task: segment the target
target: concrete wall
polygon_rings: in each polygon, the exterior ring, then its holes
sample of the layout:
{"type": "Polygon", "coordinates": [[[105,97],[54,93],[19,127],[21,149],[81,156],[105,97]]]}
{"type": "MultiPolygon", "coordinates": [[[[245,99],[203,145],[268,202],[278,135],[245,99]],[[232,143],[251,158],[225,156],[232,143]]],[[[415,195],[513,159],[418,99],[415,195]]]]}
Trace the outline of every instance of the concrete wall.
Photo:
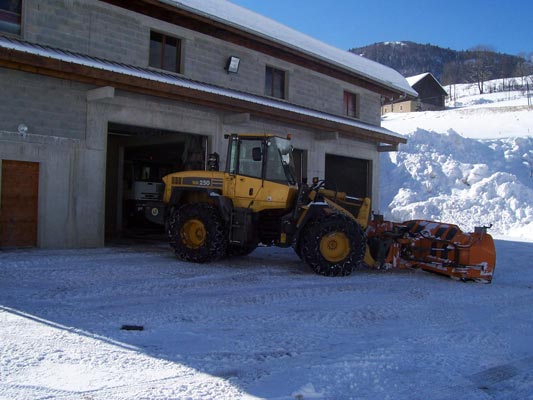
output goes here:
{"type": "Polygon", "coordinates": [[[148,67],[150,30],[156,30],[182,39],[183,61],[183,75],[188,78],[220,86],[264,96],[265,66],[269,65],[287,71],[287,100],[291,103],[343,116],[343,94],[346,89],[360,96],[360,120],[375,125],[380,125],[380,95],[347,83],[224,41],[164,22],[94,0],[25,0],[23,14],[23,38],[29,41],[142,67],[148,67]],[[224,68],[230,55],[242,58],[238,74],[228,74],[224,68]]]}
{"type": "Polygon", "coordinates": [[[18,71],[0,68],[1,97],[0,106],[0,112],[1,118],[0,129],[11,131],[16,131],[19,124],[26,124],[30,131],[42,135],[46,135],[76,139],[82,139],[85,133],[86,91],[91,87],[84,85],[74,85],[69,81],[50,79],[46,79],[38,75],[20,73],[18,71]]]}
{"type": "Polygon", "coordinates": [[[101,194],[101,182],[104,178],[101,169],[94,167],[101,165],[104,159],[104,151],[88,147],[86,141],[86,93],[90,86],[0,68],[0,83],[3,90],[0,105],[0,159],[40,162],[39,197],[38,246],[43,247],[85,247],[103,244],[103,240],[96,239],[101,233],[99,220],[103,218],[104,209],[98,194],[101,194]],[[19,134],[17,127],[21,124],[27,125],[28,129],[26,136],[19,134]]]}
{"type": "Polygon", "coordinates": [[[55,138],[29,133],[25,138],[14,132],[0,131],[0,158],[4,159],[36,162],[40,163],[39,178],[38,224],[37,246],[46,248],[79,247],[99,246],[103,244],[103,236],[100,240],[101,233],[100,222],[105,214],[102,205],[95,193],[99,193],[102,176],[101,170],[95,170],[93,166],[102,164],[102,153],[84,149],[81,142],[76,139],[55,138]]]}

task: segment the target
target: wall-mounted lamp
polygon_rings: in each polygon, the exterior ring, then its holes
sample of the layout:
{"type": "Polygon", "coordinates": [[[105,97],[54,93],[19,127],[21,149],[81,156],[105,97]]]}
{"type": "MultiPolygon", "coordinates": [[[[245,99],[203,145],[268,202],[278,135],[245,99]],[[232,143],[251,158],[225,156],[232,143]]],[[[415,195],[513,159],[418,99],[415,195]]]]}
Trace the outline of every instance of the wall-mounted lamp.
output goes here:
{"type": "Polygon", "coordinates": [[[23,124],[19,124],[17,128],[19,134],[24,137],[25,136],[27,135],[28,129],[27,125],[23,124]]]}
{"type": "Polygon", "coordinates": [[[237,73],[239,69],[240,62],[240,58],[234,56],[230,56],[227,61],[226,68],[224,69],[226,69],[228,73],[237,73]]]}

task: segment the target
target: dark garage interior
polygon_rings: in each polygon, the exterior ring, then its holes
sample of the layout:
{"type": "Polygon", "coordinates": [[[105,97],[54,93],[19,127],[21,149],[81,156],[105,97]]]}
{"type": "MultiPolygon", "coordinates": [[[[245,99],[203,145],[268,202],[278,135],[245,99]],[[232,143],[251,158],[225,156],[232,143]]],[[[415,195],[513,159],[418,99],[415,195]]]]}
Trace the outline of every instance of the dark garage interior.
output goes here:
{"type": "Polygon", "coordinates": [[[207,137],[180,132],[110,123],[108,129],[106,178],[106,195],[105,226],[106,240],[128,237],[143,239],[153,237],[164,236],[162,227],[151,223],[144,218],[144,205],[149,201],[157,201],[161,199],[164,187],[162,177],[173,172],[205,168],[207,145],[207,137]]]}

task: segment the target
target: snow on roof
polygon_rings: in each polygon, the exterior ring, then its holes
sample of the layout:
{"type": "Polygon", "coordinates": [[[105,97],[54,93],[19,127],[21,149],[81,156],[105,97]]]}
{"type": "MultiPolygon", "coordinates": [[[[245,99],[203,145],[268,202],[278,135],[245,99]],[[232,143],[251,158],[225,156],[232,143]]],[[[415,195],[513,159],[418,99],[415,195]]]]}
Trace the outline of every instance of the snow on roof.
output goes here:
{"type": "MultiPolygon", "coordinates": [[[[428,72],[413,76],[405,78],[411,87],[413,86],[427,76],[430,75],[432,76],[432,74],[428,72]]],[[[436,80],[435,77],[434,79],[436,80]]]]}
{"type": "Polygon", "coordinates": [[[190,80],[174,74],[150,69],[137,67],[63,50],[56,49],[46,46],[33,44],[15,39],[0,36],[0,48],[10,49],[70,63],[140,78],[164,83],[194,90],[205,93],[209,93],[269,107],[342,124],[361,129],[398,138],[404,138],[403,136],[384,128],[368,124],[351,119],[321,112],[274,99],[259,96],[190,80]]]}
{"type": "Polygon", "coordinates": [[[276,42],[330,63],[391,88],[413,96],[418,96],[402,75],[393,69],[358,55],[334,47],[286,26],[280,23],[225,0],[158,0],[163,3],[173,5],[177,7],[239,29],[276,42]]]}

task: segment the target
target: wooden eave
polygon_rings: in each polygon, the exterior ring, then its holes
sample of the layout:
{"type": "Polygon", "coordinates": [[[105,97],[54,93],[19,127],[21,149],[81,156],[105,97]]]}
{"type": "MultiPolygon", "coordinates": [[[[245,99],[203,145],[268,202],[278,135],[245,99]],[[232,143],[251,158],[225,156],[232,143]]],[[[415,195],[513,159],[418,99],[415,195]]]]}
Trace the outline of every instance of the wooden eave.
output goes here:
{"type": "Polygon", "coordinates": [[[257,117],[261,117],[322,131],[336,131],[347,134],[354,138],[366,141],[393,145],[407,142],[403,138],[374,131],[370,126],[366,129],[296,112],[227,96],[202,90],[188,88],[175,84],[160,82],[150,79],[78,64],[50,57],[46,57],[22,51],[0,47],[0,66],[11,69],[98,86],[110,86],[126,91],[210,107],[220,110],[236,113],[249,113],[257,117]]]}
{"type": "Polygon", "coordinates": [[[99,0],[106,3],[157,19],[235,44],[320,73],[358,86],[377,93],[388,98],[396,98],[405,94],[401,91],[394,89],[378,82],[348,71],[340,67],[282,44],[222,23],[201,15],[196,14],[156,0],[99,0]]]}

